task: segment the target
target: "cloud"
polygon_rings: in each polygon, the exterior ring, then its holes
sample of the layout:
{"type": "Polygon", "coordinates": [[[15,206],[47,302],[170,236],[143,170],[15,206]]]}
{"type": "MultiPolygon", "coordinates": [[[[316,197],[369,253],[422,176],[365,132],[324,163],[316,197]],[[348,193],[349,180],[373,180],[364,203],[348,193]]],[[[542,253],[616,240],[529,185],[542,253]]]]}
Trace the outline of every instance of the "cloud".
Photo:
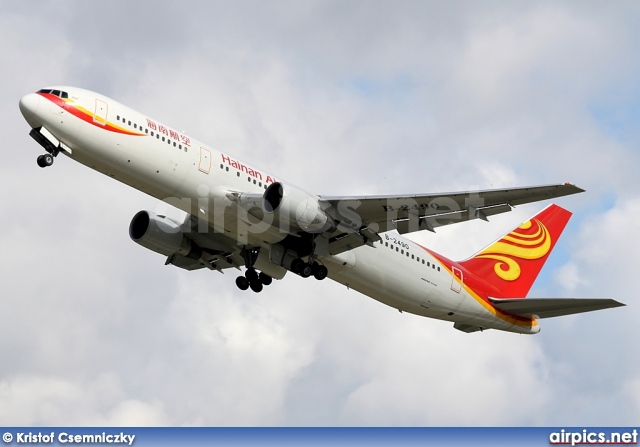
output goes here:
{"type": "Polygon", "coordinates": [[[0,382],[0,416],[6,425],[41,425],[68,425],[72,420],[75,425],[110,425],[125,426],[160,425],[167,422],[160,402],[145,403],[134,399],[127,399],[121,388],[121,383],[115,375],[108,373],[103,373],[93,380],[81,381],[52,376],[31,376],[25,375],[0,382]]]}

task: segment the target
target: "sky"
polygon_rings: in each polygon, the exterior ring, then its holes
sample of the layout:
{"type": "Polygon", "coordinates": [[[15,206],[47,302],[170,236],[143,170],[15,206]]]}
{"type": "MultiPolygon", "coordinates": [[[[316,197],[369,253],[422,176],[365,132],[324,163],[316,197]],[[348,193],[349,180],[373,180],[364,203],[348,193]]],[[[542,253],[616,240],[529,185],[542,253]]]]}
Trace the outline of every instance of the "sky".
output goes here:
{"type": "MultiPolygon", "coordinates": [[[[638,425],[640,418],[640,363],[636,323],[640,315],[634,283],[640,259],[637,224],[640,219],[640,87],[640,4],[633,1],[440,2],[430,1],[211,1],[97,2],[1,1],[0,6],[0,123],[5,140],[0,172],[0,247],[0,425],[345,426],[529,426],[638,425]],[[493,331],[465,334],[444,322],[401,313],[329,280],[317,282],[290,275],[257,294],[237,290],[234,273],[188,272],[164,264],[164,258],[129,241],[128,224],[136,211],[166,209],[154,199],[64,157],[44,171],[35,164],[41,149],[28,135],[29,127],[18,110],[19,97],[49,85],[70,85],[98,91],[238,158],[317,194],[340,195],[422,193],[574,182],[588,192],[556,200],[575,214],[529,296],[544,297],[615,298],[628,307],[541,321],[541,333],[531,336],[493,331]]],[[[413,239],[453,259],[465,259],[547,205],[540,203],[521,206],[506,215],[411,235],[413,239]]]]}

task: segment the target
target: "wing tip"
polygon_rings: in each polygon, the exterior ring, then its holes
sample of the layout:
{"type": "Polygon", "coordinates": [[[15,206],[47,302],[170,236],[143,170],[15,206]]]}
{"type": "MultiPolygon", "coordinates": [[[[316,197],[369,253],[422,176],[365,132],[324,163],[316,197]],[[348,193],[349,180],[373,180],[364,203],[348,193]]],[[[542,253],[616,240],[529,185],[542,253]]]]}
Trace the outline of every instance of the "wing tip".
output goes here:
{"type": "Polygon", "coordinates": [[[570,182],[566,182],[561,186],[568,187],[569,187],[575,190],[574,194],[575,193],[579,193],[586,192],[586,190],[570,182]]]}

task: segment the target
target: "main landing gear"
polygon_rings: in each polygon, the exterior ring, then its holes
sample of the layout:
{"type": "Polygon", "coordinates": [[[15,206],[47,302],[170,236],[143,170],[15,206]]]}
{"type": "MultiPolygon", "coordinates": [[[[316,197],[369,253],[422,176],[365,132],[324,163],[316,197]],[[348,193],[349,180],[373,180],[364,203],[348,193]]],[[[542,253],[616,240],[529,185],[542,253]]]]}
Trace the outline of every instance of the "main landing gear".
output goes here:
{"type": "Polygon", "coordinates": [[[301,258],[297,258],[292,261],[291,266],[291,270],[302,277],[305,278],[309,277],[313,275],[317,280],[322,280],[326,278],[328,274],[328,270],[327,267],[315,261],[311,263],[304,262],[301,258]]]}
{"type": "Polygon", "coordinates": [[[52,165],[54,161],[54,155],[47,153],[48,154],[40,155],[37,159],[37,164],[42,168],[44,168],[52,165]]]}
{"type": "Polygon", "coordinates": [[[272,277],[271,277],[263,272],[259,272],[253,267],[256,261],[259,253],[259,248],[251,248],[245,247],[241,253],[245,261],[246,270],[244,276],[238,276],[236,279],[236,284],[239,289],[246,290],[250,288],[256,293],[262,292],[264,286],[269,286],[272,282],[272,277]]]}
{"type": "Polygon", "coordinates": [[[268,275],[262,272],[258,273],[253,267],[249,267],[246,271],[244,276],[238,276],[236,279],[236,284],[239,289],[244,290],[251,288],[254,292],[258,293],[263,290],[263,286],[269,286],[272,282],[272,278],[268,275]]]}
{"type": "MultiPolygon", "coordinates": [[[[236,277],[236,284],[239,289],[244,290],[250,289],[257,293],[262,291],[264,287],[272,283],[273,278],[265,273],[257,271],[254,266],[259,253],[259,248],[252,248],[246,247],[240,252],[245,261],[246,270],[244,275],[236,277]]],[[[312,276],[319,280],[325,279],[328,275],[328,268],[321,263],[317,261],[317,258],[312,252],[307,263],[301,258],[294,258],[288,269],[294,273],[304,278],[312,276]]]]}
{"type": "MultiPolygon", "coordinates": [[[[257,293],[261,292],[264,287],[272,284],[272,278],[263,272],[257,272],[255,268],[249,266],[243,276],[236,277],[236,285],[241,290],[246,290],[250,289],[257,293]]],[[[319,280],[325,279],[328,275],[328,271],[327,267],[317,262],[307,263],[297,257],[291,264],[291,270],[295,273],[304,278],[312,276],[319,280]]]]}

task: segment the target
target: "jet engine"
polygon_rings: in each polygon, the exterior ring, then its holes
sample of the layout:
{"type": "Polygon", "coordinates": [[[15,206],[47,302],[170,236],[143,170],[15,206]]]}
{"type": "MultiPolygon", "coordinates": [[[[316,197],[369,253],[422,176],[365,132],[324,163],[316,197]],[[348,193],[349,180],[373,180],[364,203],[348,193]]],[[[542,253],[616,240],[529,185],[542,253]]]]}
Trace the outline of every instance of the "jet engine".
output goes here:
{"type": "Polygon", "coordinates": [[[274,182],[264,192],[262,204],[263,211],[268,214],[275,214],[279,221],[287,223],[293,227],[298,228],[308,233],[322,233],[335,227],[333,219],[321,208],[319,197],[308,193],[291,185],[286,185],[280,182],[274,182]]]}
{"type": "Polygon", "coordinates": [[[185,236],[181,229],[181,225],[166,217],[147,211],[140,211],[133,218],[130,224],[129,230],[129,234],[132,240],[144,247],[158,253],[168,256],[176,254],[193,259],[199,259],[202,255],[202,249],[185,236]]]}

